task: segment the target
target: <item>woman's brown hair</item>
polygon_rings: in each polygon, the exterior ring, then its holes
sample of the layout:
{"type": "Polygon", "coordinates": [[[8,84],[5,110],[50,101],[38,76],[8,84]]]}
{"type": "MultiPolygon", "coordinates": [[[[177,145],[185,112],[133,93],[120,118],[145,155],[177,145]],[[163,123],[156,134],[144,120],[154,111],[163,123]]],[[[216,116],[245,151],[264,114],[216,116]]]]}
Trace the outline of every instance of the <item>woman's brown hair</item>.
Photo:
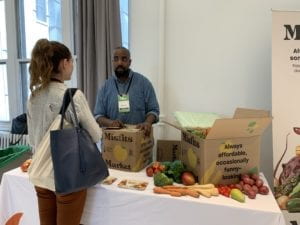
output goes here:
{"type": "Polygon", "coordinates": [[[66,46],[61,43],[54,41],[49,41],[46,39],[41,39],[36,42],[31,54],[31,59],[29,68],[30,76],[30,89],[33,95],[37,91],[47,87],[51,80],[51,75],[59,73],[59,64],[62,59],[71,59],[71,55],[70,51],[66,46]]]}

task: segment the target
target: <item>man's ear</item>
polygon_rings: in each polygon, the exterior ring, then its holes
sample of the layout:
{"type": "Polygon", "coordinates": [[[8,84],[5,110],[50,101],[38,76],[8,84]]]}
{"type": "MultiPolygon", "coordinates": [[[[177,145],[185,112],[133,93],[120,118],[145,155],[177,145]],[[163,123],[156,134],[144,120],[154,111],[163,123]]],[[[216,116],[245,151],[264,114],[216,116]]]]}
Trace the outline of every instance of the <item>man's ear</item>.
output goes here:
{"type": "Polygon", "coordinates": [[[129,67],[131,65],[131,61],[133,60],[129,59],[129,67]]]}

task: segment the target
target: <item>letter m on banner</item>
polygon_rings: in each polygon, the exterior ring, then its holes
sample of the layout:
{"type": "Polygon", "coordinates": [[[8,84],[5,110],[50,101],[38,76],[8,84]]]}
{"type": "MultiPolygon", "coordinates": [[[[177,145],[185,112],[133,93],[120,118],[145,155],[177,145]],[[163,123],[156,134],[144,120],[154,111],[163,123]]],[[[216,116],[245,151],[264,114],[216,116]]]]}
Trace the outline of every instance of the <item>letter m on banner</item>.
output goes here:
{"type": "Polygon", "coordinates": [[[285,31],[285,36],[284,40],[288,40],[292,39],[296,40],[300,40],[300,25],[295,25],[293,29],[291,25],[284,25],[285,29],[286,33],[285,31]]]}

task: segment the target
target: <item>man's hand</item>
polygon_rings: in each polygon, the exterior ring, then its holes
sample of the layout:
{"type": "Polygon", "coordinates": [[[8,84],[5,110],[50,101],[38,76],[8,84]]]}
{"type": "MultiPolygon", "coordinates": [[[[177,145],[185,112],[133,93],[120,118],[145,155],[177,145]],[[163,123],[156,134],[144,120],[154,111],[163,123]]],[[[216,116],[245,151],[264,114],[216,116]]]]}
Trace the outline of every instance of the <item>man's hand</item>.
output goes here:
{"type": "Polygon", "coordinates": [[[97,118],[97,123],[98,123],[100,127],[115,127],[120,128],[124,127],[124,125],[122,121],[118,120],[112,120],[107,118],[103,116],[97,118]]]}
{"type": "Polygon", "coordinates": [[[148,122],[144,122],[139,124],[135,127],[138,129],[143,130],[146,136],[150,136],[151,132],[152,124],[148,122]]]}
{"type": "Polygon", "coordinates": [[[117,127],[121,128],[124,127],[124,123],[123,125],[122,121],[118,120],[112,120],[109,126],[112,127],[117,127]]]}

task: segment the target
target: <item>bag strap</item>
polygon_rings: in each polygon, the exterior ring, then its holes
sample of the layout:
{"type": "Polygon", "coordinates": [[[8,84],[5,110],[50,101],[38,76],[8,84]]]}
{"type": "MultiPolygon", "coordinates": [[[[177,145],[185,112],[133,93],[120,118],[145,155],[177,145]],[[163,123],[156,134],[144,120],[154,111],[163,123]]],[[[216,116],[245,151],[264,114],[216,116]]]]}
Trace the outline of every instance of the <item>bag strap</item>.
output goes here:
{"type": "MultiPolygon", "coordinates": [[[[86,166],[85,155],[82,148],[80,146],[80,141],[78,142],[79,148],[78,147],[79,153],[78,151],[79,155],[80,163],[79,161],[80,167],[80,171],[84,173],[86,170],[86,166]]],[[[77,114],[75,109],[75,105],[73,100],[73,96],[72,95],[71,90],[68,90],[68,94],[71,102],[71,108],[72,106],[75,122],[75,127],[78,133],[79,130],[80,132],[80,128],[79,126],[77,114]]]]}
{"type": "Polygon", "coordinates": [[[75,105],[73,99],[72,93],[69,91],[69,96],[71,101],[71,105],[72,107],[75,120],[75,127],[79,127],[79,124],[77,114],[75,110],[75,105]]]}
{"type": "Polygon", "coordinates": [[[74,96],[75,92],[76,94],[77,88],[69,88],[67,89],[66,90],[64,94],[63,101],[59,114],[61,114],[65,113],[65,112],[67,109],[70,102],[71,98],[69,94],[69,92],[71,92],[71,96],[74,96]]]}
{"type": "MultiPolygon", "coordinates": [[[[68,88],[65,92],[64,94],[63,101],[59,114],[63,115],[62,116],[60,124],[60,129],[63,129],[63,121],[65,117],[65,114],[69,105],[70,101],[71,103],[71,98],[73,101],[73,96],[74,96],[77,90],[77,88],[68,88]]],[[[76,114],[75,110],[75,106],[73,110],[75,113],[76,114]]],[[[77,120],[77,116],[75,114],[75,116],[77,120]]]]}

